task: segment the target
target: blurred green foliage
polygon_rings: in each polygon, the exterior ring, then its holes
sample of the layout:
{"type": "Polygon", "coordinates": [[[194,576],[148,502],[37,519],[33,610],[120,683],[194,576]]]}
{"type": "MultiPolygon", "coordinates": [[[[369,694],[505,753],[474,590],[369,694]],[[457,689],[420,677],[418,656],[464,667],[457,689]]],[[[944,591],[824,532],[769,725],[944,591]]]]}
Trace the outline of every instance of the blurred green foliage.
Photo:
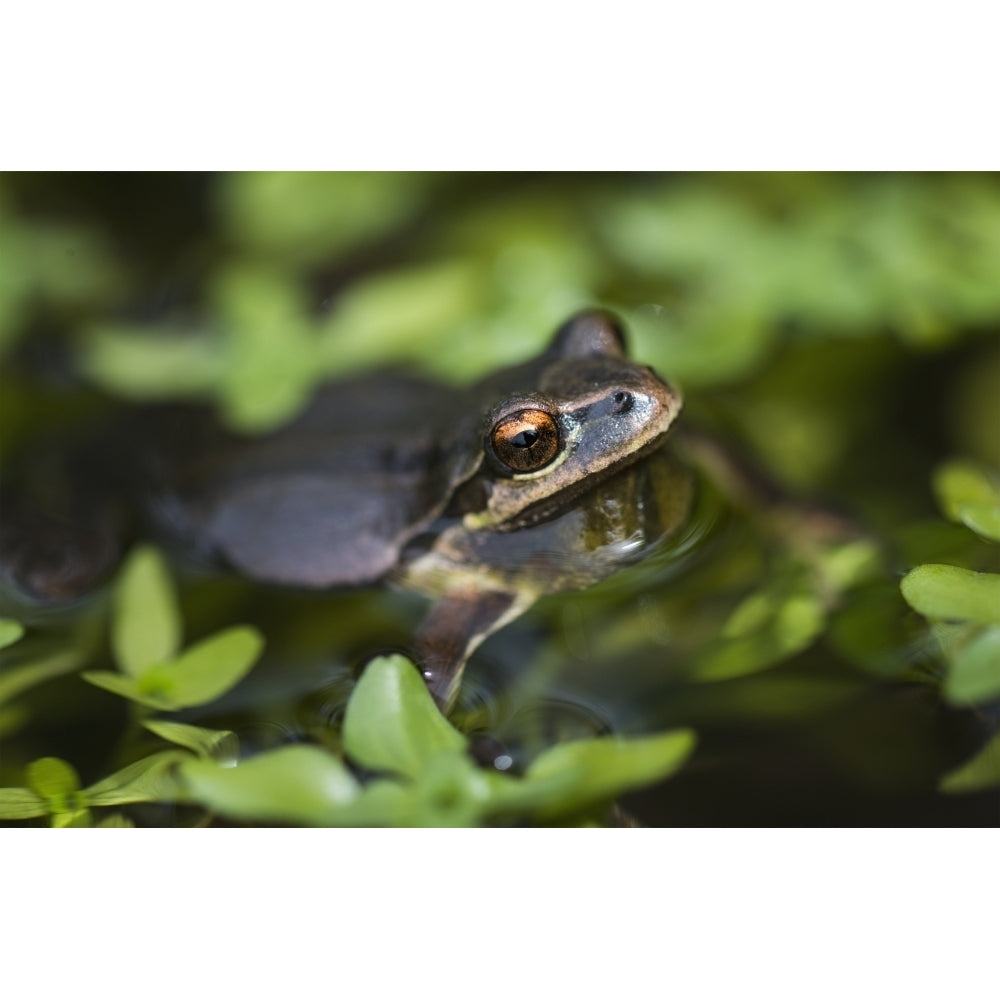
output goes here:
{"type": "MultiPolygon", "coordinates": [[[[795,744],[881,798],[942,790],[976,792],[1000,783],[991,724],[1000,687],[997,637],[1000,433],[1000,179],[981,175],[539,175],[277,174],[182,177],[0,177],[0,456],[46,446],[46,434],[74,428],[97,392],[115,400],[210,399],[229,425],[255,434],[291,419],[320,382],[371,366],[404,363],[458,383],[535,354],[553,329],[577,307],[604,304],[625,316],[633,354],[685,389],[686,416],[729,438],[786,486],[848,510],[867,531],[818,544],[803,524],[735,509],[704,484],[690,530],[666,552],[589,592],[543,601],[525,629],[487,644],[484,657],[522,665],[512,680],[477,688],[476,660],[454,727],[425,713],[380,722],[374,747],[355,726],[390,708],[364,702],[374,687],[356,668],[378,650],[406,645],[415,616],[411,606],[377,594],[255,600],[240,586],[181,578],[179,591],[154,550],[134,552],[109,597],[59,618],[12,606],[0,623],[0,778],[20,795],[22,815],[89,823],[91,807],[155,801],[108,797],[55,764],[22,778],[31,761],[73,752],[95,717],[113,737],[79,752],[95,775],[120,774],[156,758],[149,785],[168,780],[184,822],[196,803],[233,821],[334,822],[332,810],[349,807],[372,822],[505,822],[515,815],[556,822],[583,808],[582,785],[614,793],[672,769],[669,755],[616,764],[605,750],[569,749],[602,726],[565,711],[555,733],[539,707],[565,692],[636,732],[699,728],[698,759],[717,760],[731,724],[798,725],[795,744]],[[468,758],[467,737],[484,729],[522,747],[531,765],[517,787],[538,789],[549,751],[580,779],[521,800],[468,758]],[[883,691],[932,698],[958,729],[894,738],[894,701],[862,740],[853,719],[834,724],[839,707],[883,691]],[[260,746],[236,767],[238,726],[288,726],[321,746],[260,746]],[[343,761],[390,775],[358,777],[343,761]],[[148,753],[151,735],[176,747],[148,753]],[[153,708],[180,718],[150,719],[153,708]]],[[[659,794],[681,819],[685,771],[659,794]]],[[[806,818],[848,815],[815,796],[806,818]]],[[[147,796],[142,769],[113,783],[147,796]]]]}
{"type": "MultiPolygon", "coordinates": [[[[7,275],[9,301],[88,305],[94,321],[81,327],[82,363],[94,379],[125,396],[146,398],[195,394],[214,397],[232,424],[253,429],[287,420],[321,378],[385,360],[410,359],[449,379],[464,379],[532,353],[540,336],[578,306],[603,301],[630,313],[640,353],[689,388],[729,383],[751,374],[783,340],[858,338],[889,332],[917,350],[945,346],[967,328],[991,324],[1000,309],[1000,198],[994,178],[908,176],[735,176],[671,181],[600,179],[546,197],[530,189],[505,201],[466,199],[442,212],[451,179],[446,176],[319,174],[244,174],[221,179],[215,208],[223,261],[204,275],[207,305],[197,321],[122,322],[104,309],[111,287],[128,287],[128,264],[90,246],[79,248],[87,267],[59,269],[27,245],[40,239],[38,224],[11,226],[7,256],[21,266],[7,275]],[[317,315],[308,283],[316,268],[353,270],[352,255],[370,256],[388,242],[387,259],[343,285],[337,280],[317,315]],[[410,242],[409,254],[392,252],[401,239],[410,242]]],[[[75,230],[49,232],[55,245],[75,254],[75,230]]],[[[10,312],[3,343],[29,325],[10,312]]]]}
{"type": "MultiPolygon", "coordinates": [[[[947,700],[956,705],[981,705],[1000,698],[1000,573],[977,572],[951,565],[923,564],[910,571],[900,584],[904,597],[913,608],[931,620],[933,634],[949,667],[941,690],[947,700]]],[[[1000,541],[1000,472],[968,461],[952,461],[938,468],[934,477],[935,492],[944,513],[951,520],[961,522],[982,537],[994,542],[1000,541]]],[[[954,792],[974,790],[1000,784],[1000,762],[995,737],[977,756],[942,779],[942,790],[954,792]]]]}

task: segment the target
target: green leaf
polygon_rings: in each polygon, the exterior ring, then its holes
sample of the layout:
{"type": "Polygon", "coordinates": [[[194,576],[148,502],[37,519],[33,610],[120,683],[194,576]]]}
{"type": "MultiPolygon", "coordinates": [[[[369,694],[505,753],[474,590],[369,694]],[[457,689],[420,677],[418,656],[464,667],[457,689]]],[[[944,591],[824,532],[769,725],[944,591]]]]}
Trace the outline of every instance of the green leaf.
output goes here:
{"type": "Polygon", "coordinates": [[[839,592],[858,585],[877,575],[881,565],[881,555],[878,545],[869,539],[859,539],[832,548],[820,554],[817,559],[827,584],[839,592]]]}
{"type": "Polygon", "coordinates": [[[737,607],[725,625],[720,639],[707,645],[695,661],[693,676],[700,681],[718,681],[746,675],[768,668],[807,648],[822,631],[826,619],[822,598],[818,595],[801,589],[781,594],[779,585],[751,595],[737,607]]]}
{"type": "Polygon", "coordinates": [[[937,643],[944,657],[951,662],[955,660],[962,648],[979,632],[981,627],[974,623],[933,620],[930,625],[930,632],[937,643]]]}
{"type": "Polygon", "coordinates": [[[263,639],[258,631],[248,626],[236,626],[210,637],[191,647],[171,662],[157,664],[144,669],[141,677],[134,678],[103,671],[85,672],[82,676],[89,682],[141,704],[161,710],[176,710],[208,703],[229,690],[247,674],[262,651],[263,639]]]}
{"type": "Polygon", "coordinates": [[[328,825],[350,827],[400,827],[416,825],[417,805],[417,794],[412,785],[404,786],[389,779],[378,779],[365,785],[358,796],[350,803],[340,808],[328,818],[328,825]]]}
{"type": "Polygon", "coordinates": [[[413,821],[418,826],[440,828],[478,826],[488,809],[493,788],[487,772],[477,767],[464,755],[444,753],[437,756],[425,765],[415,786],[416,799],[413,821]]]}
{"type": "Polygon", "coordinates": [[[939,785],[940,791],[948,793],[961,793],[974,792],[993,787],[1000,786],[1000,733],[996,733],[986,745],[975,755],[957,768],[945,775],[939,785]]]}
{"type": "Polygon", "coordinates": [[[328,752],[317,747],[292,745],[263,754],[228,768],[205,760],[188,760],[181,768],[181,778],[193,798],[214,811],[235,819],[323,825],[332,823],[337,810],[352,803],[359,795],[360,787],[343,763],[328,752]]]}
{"type": "Polygon", "coordinates": [[[589,806],[612,800],[625,791],[660,780],[676,770],[691,753],[695,744],[695,734],[689,730],[679,730],[655,736],[626,739],[614,737],[602,737],[557,745],[541,754],[530,766],[524,779],[527,783],[569,775],[573,781],[562,794],[554,794],[539,810],[540,815],[550,817],[562,813],[580,811],[589,806]]]}
{"type": "Polygon", "coordinates": [[[569,769],[542,777],[535,776],[527,780],[494,771],[483,771],[490,785],[489,801],[485,811],[490,815],[504,815],[525,817],[544,812],[551,804],[572,798],[578,775],[576,769],[569,769]]]}
{"type": "Polygon", "coordinates": [[[0,649],[4,648],[18,641],[24,635],[24,628],[19,622],[9,619],[4,619],[0,618],[0,649]]]}
{"type": "Polygon", "coordinates": [[[139,689],[139,683],[136,679],[107,671],[87,671],[81,674],[82,678],[88,682],[139,704],[158,709],[171,709],[175,707],[171,700],[152,693],[145,693],[139,689]]]}
{"type": "Polygon", "coordinates": [[[212,758],[221,756],[235,761],[238,751],[238,742],[234,733],[228,730],[213,730],[165,720],[145,720],[142,724],[146,728],[163,739],[194,751],[200,756],[212,758]]]}
{"type": "Polygon", "coordinates": [[[917,567],[905,576],[900,585],[904,597],[915,610],[929,618],[975,621],[986,624],[1000,624],[1000,575],[976,572],[958,567],[938,564],[926,564],[917,567]]]}
{"type": "Polygon", "coordinates": [[[216,393],[225,422],[237,430],[253,433],[271,429],[287,421],[306,403],[321,372],[317,355],[318,343],[308,309],[305,291],[291,276],[266,266],[244,263],[225,268],[214,277],[212,297],[225,330],[227,362],[216,393]]]}
{"type": "Polygon", "coordinates": [[[300,172],[242,172],[225,176],[219,190],[220,213],[237,245],[266,252],[281,262],[321,261],[328,264],[340,255],[403,224],[419,207],[428,178],[406,174],[375,172],[304,173],[300,172]]]}
{"type": "Polygon", "coordinates": [[[127,817],[119,813],[114,813],[94,825],[99,828],[135,828],[135,823],[127,817]]]}
{"type": "Polygon", "coordinates": [[[146,693],[173,708],[183,708],[205,704],[214,700],[235,686],[250,670],[262,651],[264,640],[257,630],[248,626],[235,626],[207,638],[188,649],[171,663],[162,664],[142,678],[139,685],[140,692],[146,693]],[[148,691],[143,690],[147,681],[152,685],[148,691]]]}
{"type": "Polygon", "coordinates": [[[1000,541],[1000,506],[990,506],[979,504],[960,504],[957,509],[958,516],[965,525],[978,534],[993,541],[1000,541]]]}
{"type": "Polygon", "coordinates": [[[190,326],[132,326],[102,321],[86,329],[81,364],[87,375],[99,384],[125,398],[140,400],[167,399],[205,395],[210,392],[225,370],[225,357],[216,339],[202,332],[192,333],[190,326]]]}
{"type": "Polygon", "coordinates": [[[330,370],[339,371],[377,364],[387,357],[405,358],[417,352],[430,361],[436,356],[446,361],[451,375],[455,376],[454,365],[460,362],[462,339],[450,332],[475,314],[482,294],[483,274],[480,263],[467,260],[445,260],[367,277],[344,289],[324,325],[323,344],[326,365],[330,370]],[[437,342],[441,350],[426,350],[437,342]]]}
{"type": "Polygon", "coordinates": [[[723,625],[722,636],[728,640],[751,634],[764,628],[774,617],[776,610],[776,598],[774,594],[766,589],[752,593],[740,602],[723,625]]]}
{"type": "Polygon", "coordinates": [[[0,819],[7,820],[15,820],[26,819],[46,815],[49,811],[48,804],[31,790],[24,788],[0,788],[0,819]]]}
{"type": "Polygon", "coordinates": [[[152,547],[142,546],[132,552],[119,575],[114,590],[111,639],[115,660],[122,671],[133,677],[141,677],[150,667],[173,658],[180,645],[182,628],[175,590],[163,557],[152,547]]]}
{"type": "Polygon", "coordinates": [[[71,795],[80,789],[79,776],[70,764],[58,758],[46,757],[34,761],[27,766],[26,771],[27,783],[33,791],[46,800],[71,795]]]}
{"type": "Polygon", "coordinates": [[[89,809],[83,808],[57,812],[52,815],[51,820],[51,826],[54,828],[88,828],[92,826],[91,814],[89,809]]]}
{"type": "Polygon", "coordinates": [[[107,806],[138,802],[161,801],[175,801],[184,797],[172,769],[178,764],[192,759],[188,754],[179,750],[167,750],[137,761],[118,771],[84,790],[83,795],[89,806],[107,806]]]}
{"type": "Polygon", "coordinates": [[[1000,474],[977,463],[965,460],[956,460],[944,464],[935,471],[933,479],[934,489],[940,505],[949,520],[967,522],[962,508],[992,510],[995,517],[1000,515],[1000,474]]]}
{"type": "Polygon", "coordinates": [[[6,704],[22,692],[48,680],[71,672],[79,668],[84,661],[84,655],[80,650],[69,649],[36,660],[5,668],[0,679],[0,705],[6,704]]]}
{"type": "Polygon", "coordinates": [[[370,769],[388,771],[415,778],[429,760],[443,753],[463,753],[465,739],[440,713],[414,665],[406,657],[394,655],[374,659],[367,665],[347,705],[342,733],[346,753],[358,763],[370,769]]]}
{"type": "Polygon", "coordinates": [[[960,648],[952,661],[950,670],[943,686],[945,697],[954,705],[967,705],[987,701],[1000,694],[1000,627],[993,626],[984,629],[973,637],[960,648]]]}

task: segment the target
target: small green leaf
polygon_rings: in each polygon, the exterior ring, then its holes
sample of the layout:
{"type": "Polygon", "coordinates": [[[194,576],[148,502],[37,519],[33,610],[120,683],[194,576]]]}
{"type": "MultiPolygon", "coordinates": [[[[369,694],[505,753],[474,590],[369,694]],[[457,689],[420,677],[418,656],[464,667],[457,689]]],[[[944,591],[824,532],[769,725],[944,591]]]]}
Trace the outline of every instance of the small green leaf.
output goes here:
{"type": "Polygon", "coordinates": [[[80,789],[79,776],[70,764],[58,758],[46,757],[32,762],[26,769],[26,777],[29,787],[40,796],[47,800],[71,795],[80,789]]]}
{"type": "Polygon", "coordinates": [[[944,657],[953,662],[967,643],[980,632],[981,627],[974,623],[932,620],[929,631],[936,641],[944,657]]]}
{"type": "Polygon", "coordinates": [[[149,679],[164,686],[150,695],[173,708],[183,708],[205,704],[214,700],[235,686],[250,670],[262,651],[264,640],[257,630],[248,626],[235,626],[207,638],[188,649],[172,662],[158,666],[149,679]]]}
{"type": "Polygon", "coordinates": [[[564,775],[572,775],[572,785],[561,795],[554,795],[538,810],[541,816],[551,816],[571,811],[580,811],[586,807],[613,799],[625,791],[660,780],[677,769],[690,754],[695,744],[695,734],[689,730],[680,730],[655,736],[626,739],[611,737],[601,737],[556,745],[539,756],[528,769],[524,780],[529,783],[564,775]]]}
{"type": "Polygon", "coordinates": [[[133,551],[119,574],[114,591],[112,618],[111,641],[116,662],[122,671],[133,677],[141,677],[148,668],[171,659],[179,648],[182,628],[174,586],[162,555],[153,547],[143,546],[133,551]]]}
{"type": "Polygon", "coordinates": [[[227,176],[219,192],[220,210],[227,229],[239,246],[276,255],[281,260],[331,262],[403,224],[419,208],[428,179],[406,174],[374,172],[351,173],[247,172],[227,176]]]}
{"type": "Polygon", "coordinates": [[[773,619],[776,609],[777,596],[765,589],[750,594],[738,604],[722,627],[722,636],[728,640],[748,635],[761,630],[773,619]]]}
{"type": "Polygon", "coordinates": [[[348,702],[342,732],[345,751],[356,762],[370,769],[388,771],[415,778],[429,760],[443,753],[462,753],[465,746],[465,739],[440,713],[414,665],[406,657],[395,655],[374,659],[368,664],[348,702]]]}
{"type": "Polygon", "coordinates": [[[83,652],[73,649],[69,649],[15,666],[5,668],[0,679],[0,705],[5,704],[24,691],[53,678],[69,673],[79,668],[84,662],[83,652]]]}
{"type": "Polygon", "coordinates": [[[80,362],[83,369],[92,380],[124,398],[141,400],[164,399],[203,395],[211,391],[224,372],[226,359],[215,338],[202,331],[192,331],[190,326],[148,325],[129,325],[101,322],[90,325],[86,330],[80,362]]]}
{"type": "Polygon", "coordinates": [[[119,813],[114,813],[94,825],[99,828],[135,828],[135,823],[127,817],[119,813]]]}
{"type": "Polygon", "coordinates": [[[694,662],[693,677],[699,681],[720,681],[742,676],[768,668],[807,648],[822,631],[826,618],[822,600],[819,595],[804,591],[793,592],[781,598],[763,591],[742,602],[727,623],[720,638],[706,645],[694,662]]]}
{"type": "Polygon", "coordinates": [[[189,754],[178,750],[167,750],[137,761],[84,790],[83,795],[89,806],[107,806],[138,802],[161,801],[175,801],[184,797],[173,772],[175,765],[192,759],[189,754]]]}
{"type": "Polygon", "coordinates": [[[76,809],[54,813],[51,818],[51,826],[54,828],[88,828],[92,826],[91,815],[89,809],[84,808],[82,809],[76,809]]]}
{"type": "Polygon", "coordinates": [[[965,460],[956,460],[944,464],[935,471],[933,485],[941,508],[950,520],[966,522],[962,512],[963,507],[985,508],[1000,512],[1000,475],[977,463],[965,460]]]}
{"type": "Polygon", "coordinates": [[[905,576],[900,585],[904,598],[919,613],[930,618],[974,621],[986,624],[1000,624],[1000,575],[976,572],[958,567],[938,564],[926,564],[917,567],[905,576]]]}
{"type": "Polygon", "coordinates": [[[228,730],[213,730],[165,720],[145,720],[142,724],[146,728],[163,739],[191,750],[204,757],[223,757],[235,760],[238,750],[238,742],[234,733],[228,730]]]}
{"type": "Polygon", "coordinates": [[[793,594],[778,610],[775,620],[774,630],[782,651],[797,651],[808,646],[821,631],[825,623],[825,617],[822,600],[818,595],[810,593],[793,594]]]}
{"type": "Polygon", "coordinates": [[[106,671],[89,671],[81,675],[89,682],[141,704],[161,710],[176,710],[210,702],[233,687],[252,667],[263,646],[263,639],[257,630],[247,626],[236,626],[210,637],[191,647],[172,662],[157,664],[147,667],[139,678],[126,677],[106,671]]]}
{"type": "Polygon", "coordinates": [[[1000,541],[1000,505],[994,506],[971,504],[960,504],[957,509],[958,516],[965,525],[978,534],[993,541],[1000,541]]]}
{"type": "Polygon", "coordinates": [[[987,701],[1000,694],[1000,627],[992,626],[982,630],[960,648],[952,661],[950,670],[943,686],[944,693],[948,701],[956,705],[967,705],[987,701]]]}
{"type": "Polygon", "coordinates": [[[415,825],[438,828],[478,826],[488,808],[492,787],[487,772],[477,767],[464,755],[446,753],[437,756],[425,765],[415,786],[416,806],[413,821],[415,825]]]}
{"type": "Polygon", "coordinates": [[[818,556],[818,561],[827,584],[839,591],[845,590],[868,580],[877,575],[880,567],[880,552],[877,544],[868,539],[859,539],[834,547],[818,556]]]}
{"type": "Polygon", "coordinates": [[[19,622],[9,619],[0,619],[0,649],[4,648],[18,641],[24,635],[24,627],[19,622]]]}
{"type": "Polygon", "coordinates": [[[489,800],[486,811],[489,815],[528,816],[543,812],[549,804],[572,798],[578,775],[575,769],[568,769],[545,777],[534,776],[529,781],[494,771],[484,772],[490,786],[489,800]]]}
{"type": "Polygon", "coordinates": [[[417,794],[412,785],[404,786],[392,780],[377,779],[364,786],[356,799],[332,813],[327,822],[331,826],[358,827],[407,827],[416,825],[415,817],[417,813],[417,794]]]}
{"type": "Polygon", "coordinates": [[[996,733],[980,751],[964,763],[943,777],[939,785],[940,791],[948,793],[961,793],[974,792],[993,787],[1000,786],[1000,733],[996,733]]]}
{"type": "Polygon", "coordinates": [[[342,762],[319,747],[292,745],[262,754],[230,768],[203,760],[189,760],[181,766],[181,777],[193,798],[214,811],[235,819],[325,825],[332,823],[337,810],[352,803],[359,795],[360,787],[342,762]]]}
{"type": "Polygon", "coordinates": [[[86,671],[81,674],[82,678],[88,682],[139,704],[158,709],[171,709],[175,707],[172,702],[165,698],[140,690],[139,683],[136,679],[107,671],[86,671]]]}
{"type": "Polygon", "coordinates": [[[25,788],[0,788],[0,819],[7,820],[15,820],[26,819],[45,815],[50,811],[47,803],[34,792],[25,788]]]}
{"type": "Polygon", "coordinates": [[[304,405],[321,373],[318,364],[318,344],[308,312],[304,290],[297,281],[271,267],[245,263],[224,268],[214,278],[214,295],[227,335],[227,361],[217,393],[225,422],[236,429],[253,433],[271,429],[287,421],[304,405]]]}

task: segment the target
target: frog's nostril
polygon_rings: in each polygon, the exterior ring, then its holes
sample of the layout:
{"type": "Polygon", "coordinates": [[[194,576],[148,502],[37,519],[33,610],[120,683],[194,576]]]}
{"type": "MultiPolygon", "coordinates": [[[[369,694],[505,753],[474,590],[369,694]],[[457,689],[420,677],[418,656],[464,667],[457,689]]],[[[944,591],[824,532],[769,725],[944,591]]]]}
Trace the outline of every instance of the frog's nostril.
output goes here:
{"type": "Polygon", "coordinates": [[[634,402],[634,398],[631,393],[620,390],[612,394],[612,413],[617,414],[621,414],[629,411],[632,407],[634,402]]]}

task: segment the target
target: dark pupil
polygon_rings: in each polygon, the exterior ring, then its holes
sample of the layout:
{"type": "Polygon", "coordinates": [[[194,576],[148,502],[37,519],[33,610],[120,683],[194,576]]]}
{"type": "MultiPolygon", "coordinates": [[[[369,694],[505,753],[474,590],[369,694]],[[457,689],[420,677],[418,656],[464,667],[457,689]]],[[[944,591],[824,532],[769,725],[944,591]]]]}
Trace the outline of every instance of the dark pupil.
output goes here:
{"type": "Polygon", "coordinates": [[[510,440],[511,445],[518,448],[530,448],[537,440],[539,435],[537,431],[531,429],[527,429],[520,432],[510,440]]]}

